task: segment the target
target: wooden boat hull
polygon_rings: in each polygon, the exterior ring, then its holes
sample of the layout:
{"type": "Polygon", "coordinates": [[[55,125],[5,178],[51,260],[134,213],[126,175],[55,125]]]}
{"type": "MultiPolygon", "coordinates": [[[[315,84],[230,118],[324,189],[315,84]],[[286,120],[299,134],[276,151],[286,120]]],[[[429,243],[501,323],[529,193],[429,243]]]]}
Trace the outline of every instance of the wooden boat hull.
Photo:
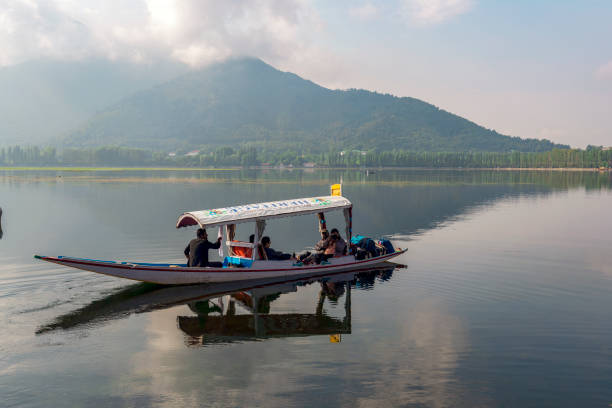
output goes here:
{"type": "Polygon", "coordinates": [[[406,252],[404,248],[393,253],[362,260],[355,260],[354,256],[331,258],[327,264],[298,266],[292,261],[254,261],[250,268],[215,268],[209,267],[199,268],[176,264],[161,264],[104,261],[67,257],[34,256],[38,259],[66,266],[116,277],[145,282],[171,285],[226,282],[273,278],[306,277],[323,275],[338,272],[367,269],[388,261],[406,252]]]}

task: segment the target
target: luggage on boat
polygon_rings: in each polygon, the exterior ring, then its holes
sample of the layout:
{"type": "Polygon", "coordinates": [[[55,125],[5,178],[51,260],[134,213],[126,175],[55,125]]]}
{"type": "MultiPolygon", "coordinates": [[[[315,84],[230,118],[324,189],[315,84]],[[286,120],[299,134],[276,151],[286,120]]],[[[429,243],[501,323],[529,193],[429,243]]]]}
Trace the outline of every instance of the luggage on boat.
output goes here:
{"type": "Polygon", "coordinates": [[[381,251],[377,246],[374,240],[370,238],[357,235],[351,239],[351,244],[355,245],[357,249],[355,255],[357,260],[368,258],[375,257],[379,256],[381,251]],[[360,250],[364,251],[366,253],[360,253],[360,250]]]}
{"type": "Polygon", "coordinates": [[[356,247],[355,255],[355,259],[358,260],[363,260],[367,258],[368,253],[365,249],[358,247],[356,247]]]}
{"type": "Polygon", "coordinates": [[[393,246],[389,240],[385,239],[381,239],[378,243],[383,247],[385,248],[385,252],[386,254],[390,254],[395,252],[395,250],[393,246]]]}
{"type": "Polygon", "coordinates": [[[359,245],[360,241],[366,237],[360,235],[356,235],[350,238],[352,239],[350,240],[351,244],[358,245],[359,245]]]}
{"type": "Polygon", "coordinates": [[[375,257],[382,255],[394,253],[395,251],[394,247],[388,239],[382,239],[378,241],[374,241],[373,239],[359,235],[357,235],[351,238],[351,245],[355,256],[357,260],[375,257]]]}

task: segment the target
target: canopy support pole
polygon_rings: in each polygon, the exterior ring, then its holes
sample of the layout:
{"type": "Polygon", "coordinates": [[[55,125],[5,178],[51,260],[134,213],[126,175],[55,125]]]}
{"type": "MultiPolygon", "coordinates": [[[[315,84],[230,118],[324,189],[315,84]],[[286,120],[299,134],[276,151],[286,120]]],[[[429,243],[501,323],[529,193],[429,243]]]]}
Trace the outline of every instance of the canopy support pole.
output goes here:
{"type": "Polygon", "coordinates": [[[260,239],[258,231],[257,225],[255,222],[254,240],[253,244],[254,246],[252,250],[252,260],[256,260],[259,249],[259,241],[260,239]]]}
{"type": "Polygon", "coordinates": [[[259,243],[265,229],[266,222],[264,219],[260,219],[255,221],[255,235],[253,244],[254,244],[253,250],[252,253],[252,259],[256,261],[256,257],[259,250],[259,243]]]}
{"type": "Polygon", "coordinates": [[[352,236],[352,207],[351,207],[343,209],[346,225],[346,234],[347,240],[346,240],[350,245],[350,241],[352,236]]]}
{"type": "Polygon", "coordinates": [[[325,216],[326,215],[322,212],[321,212],[317,214],[319,223],[318,224],[319,232],[322,232],[323,230],[327,230],[325,216]]]}
{"type": "Polygon", "coordinates": [[[235,236],[235,234],[236,224],[227,224],[225,227],[226,242],[228,243],[228,248],[229,256],[234,256],[234,252],[232,247],[229,243],[234,240],[235,236]]]}
{"type": "Polygon", "coordinates": [[[227,224],[226,227],[226,234],[228,241],[233,241],[235,238],[236,228],[236,224],[227,224]]]}

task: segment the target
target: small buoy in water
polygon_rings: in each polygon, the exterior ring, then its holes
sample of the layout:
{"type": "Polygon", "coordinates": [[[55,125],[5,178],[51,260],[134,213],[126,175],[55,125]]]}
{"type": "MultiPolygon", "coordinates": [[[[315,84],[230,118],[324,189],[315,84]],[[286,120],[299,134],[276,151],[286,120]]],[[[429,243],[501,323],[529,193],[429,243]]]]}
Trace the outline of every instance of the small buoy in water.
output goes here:
{"type": "Polygon", "coordinates": [[[3,234],[1,223],[2,213],[2,209],[0,206],[0,239],[2,238],[3,234]]]}

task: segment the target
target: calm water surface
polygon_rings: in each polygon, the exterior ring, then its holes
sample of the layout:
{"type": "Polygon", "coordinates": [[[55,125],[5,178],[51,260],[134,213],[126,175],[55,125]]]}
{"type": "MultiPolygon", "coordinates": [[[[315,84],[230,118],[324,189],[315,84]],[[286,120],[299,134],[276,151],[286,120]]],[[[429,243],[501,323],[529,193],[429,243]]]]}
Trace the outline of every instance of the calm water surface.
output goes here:
{"type": "MultiPolygon", "coordinates": [[[[610,174],[584,173],[381,171],[375,173],[322,171],[54,172],[0,171],[0,206],[3,210],[0,254],[0,407],[120,406],[279,406],[553,407],[608,407],[612,402],[612,183],[610,174]],[[140,284],[35,261],[33,253],[152,262],[180,261],[185,243],[193,237],[194,229],[174,229],[176,218],[184,211],[244,203],[327,194],[329,185],[342,179],[344,194],[354,202],[354,230],[366,236],[389,236],[396,245],[410,250],[398,260],[404,267],[304,281],[174,287],[140,284]]],[[[267,229],[274,248],[290,252],[311,246],[317,239],[315,217],[306,216],[269,222],[267,229]]],[[[327,217],[330,226],[343,227],[341,215],[327,217]]],[[[251,231],[239,226],[238,238],[247,238],[251,231]]]]}

